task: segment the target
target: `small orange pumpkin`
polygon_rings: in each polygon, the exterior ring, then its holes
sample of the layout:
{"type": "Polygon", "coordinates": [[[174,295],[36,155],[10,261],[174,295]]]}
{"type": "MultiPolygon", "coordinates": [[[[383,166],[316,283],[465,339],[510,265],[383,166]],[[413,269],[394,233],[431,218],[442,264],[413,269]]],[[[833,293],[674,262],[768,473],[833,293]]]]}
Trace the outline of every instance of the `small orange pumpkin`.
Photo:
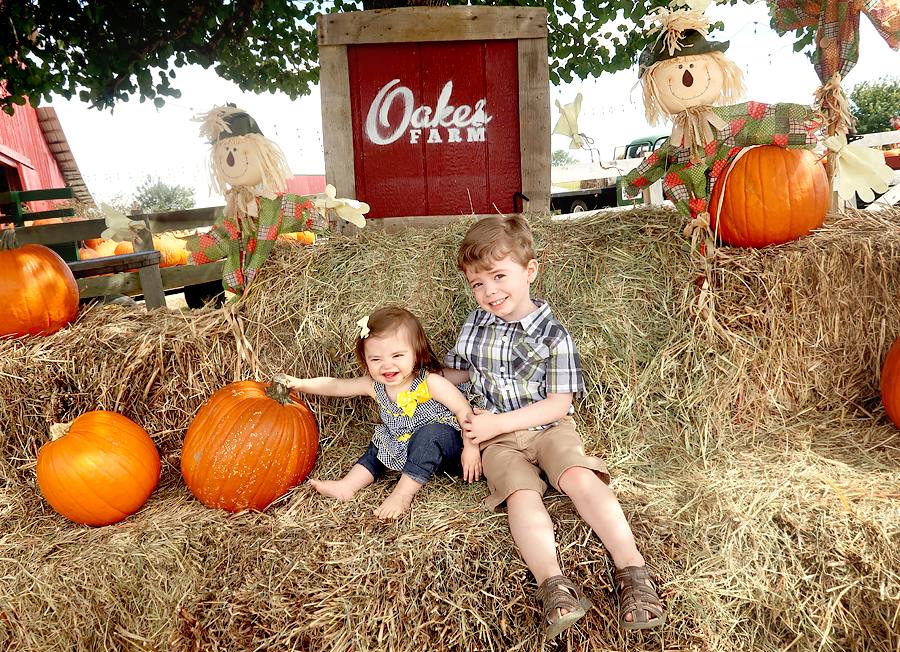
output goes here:
{"type": "Polygon", "coordinates": [[[262,510],[293,487],[305,480],[314,464],[318,448],[318,433],[315,418],[303,402],[292,396],[285,383],[276,375],[270,385],[252,381],[243,381],[232,383],[215,392],[198,411],[185,436],[181,456],[182,475],[191,492],[205,505],[234,512],[246,509],[262,510]]]}
{"type": "Polygon", "coordinates": [[[60,218],[43,218],[38,220],[25,221],[23,222],[24,226],[33,226],[55,224],[60,224],[64,221],[60,218]]]}
{"type": "Polygon", "coordinates": [[[104,240],[98,245],[96,249],[100,257],[107,257],[112,256],[116,254],[116,248],[120,243],[110,240],[104,240]]]}
{"type": "Polygon", "coordinates": [[[822,225],[829,206],[828,180],[825,168],[812,152],[802,149],[792,149],[771,145],[750,148],[718,177],[709,204],[710,224],[724,243],[737,247],[760,247],[787,242],[808,234],[822,225]]]}
{"type": "Polygon", "coordinates": [[[37,479],[42,493],[47,501],[58,513],[75,522],[93,526],[98,526],[116,523],[138,510],[146,501],[157,485],[161,466],[157,449],[146,431],[125,416],[110,411],[91,411],[81,415],[69,424],[57,424],[51,428],[52,441],[41,447],[37,461],[37,479]]]}
{"type": "Polygon", "coordinates": [[[91,248],[85,247],[79,247],[78,250],[78,254],[79,260],[95,259],[100,257],[99,253],[95,250],[91,248]]]}
{"type": "Polygon", "coordinates": [[[0,337],[30,335],[47,335],[55,332],[72,322],[77,314],[79,305],[79,293],[77,284],[69,267],[56,252],[42,245],[30,244],[0,252],[0,304],[3,308],[3,315],[0,321],[0,337]]]}
{"type": "Polygon", "coordinates": [[[162,258],[159,267],[167,267],[187,264],[188,254],[185,241],[175,237],[172,233],[167,232],[161,235],[153,237],[154,248],[161,252],[162,258]]]}
{"type": "Polygon", "coordinates": [[[315,239],[315,234],[311,231],[302,231],[304,232],[283,233],[278,235],[279,240],[297,241],[306,244],[312,244],[315,239]]]}
{"type": "Polygon", "coordinates": [[[114,251],[115,255],[119,255],[131,253],[134,253],[134,244],[129,241],[123,241],[115,244],[114,251]]]}
{"type": "Polygon", "coordinates": [[[900,339],[897,339],[890,348],[883,362],[881,372],[881,383],[880,390],[883,405],[890,419],[895,426],[900,428],[900,339]]]}

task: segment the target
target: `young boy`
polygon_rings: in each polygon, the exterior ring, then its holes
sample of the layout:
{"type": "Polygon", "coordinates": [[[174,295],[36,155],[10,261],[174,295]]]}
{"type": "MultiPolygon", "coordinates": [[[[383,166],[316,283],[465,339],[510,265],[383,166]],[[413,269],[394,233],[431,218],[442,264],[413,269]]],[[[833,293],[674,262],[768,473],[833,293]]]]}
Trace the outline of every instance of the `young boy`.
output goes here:
{"type": "Polygon", "coordinates": [[[487,401],[487,410],[478,410],[463,427],[465,435],[481,448],[483,473],[491,493],[485,504],[491,510],[506,501],[511,534],[538,586],[537,597],[542,604],[544,635],[550,640],[583,616],[592,604],[574,584],[562,575],[557,556],[553,525],[542,499],[546,486],[539,473],[543,470],[551,485],[569,496],[580,514],[602,541],[616,564],[615,585],[620,598],[620,625],[629,630],[660,626],[666,618],[655,588],[655,577],[645,566],[618,500],[607,485],[609,477],[603,460],[586,455],[571,414],[573,397],[584,395],[584,385],[580,360],[573,338],[564,326],[554,318],[546,301],[530,298],[530,286],[537,276],[538,266],[530,226],[522,216],[491,216],[478,221],[466,233],[458,255],[458,267],[466,276],[479,307],[466,318],[456,345],[445,357],[445,374],[454,384],[470,379],[487,401]]]}

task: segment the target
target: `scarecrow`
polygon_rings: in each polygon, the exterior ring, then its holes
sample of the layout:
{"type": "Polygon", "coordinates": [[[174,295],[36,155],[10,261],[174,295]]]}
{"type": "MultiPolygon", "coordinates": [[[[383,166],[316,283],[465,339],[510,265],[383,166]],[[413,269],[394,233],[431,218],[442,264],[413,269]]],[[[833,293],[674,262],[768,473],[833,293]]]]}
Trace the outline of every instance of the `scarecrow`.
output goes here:
{"type": "Polygon", "coordinates": [[[224,258],[223,285],[230,302],[236,301],[246,290],[267,258],[279,234],[309,229],[314,221],[325,217],[328,210],[333,208],[339,216],[361,227],[365,224],[362,214],[368,211],[368,206],[359,202],[335,199],[332,191],[327,200],[314,202],[294,194],[284,194],[286,181],[293,177],[281,148],[265,137],[254,119],[247,113],[231,105],[214,108],[196,120],[202,123],[200,133],[211,145],[208,163],[212,190],[222,193],[226,200],[225,212],[218,218],[209,232],[188,238],[189,264],[203,264],[224,258]]]}
{"type": "MultiPolygon", "coordinates": [[[[744,149],[756,145],[773,145],[795,149],[811,149],[818,143],[814,132],[822,126],[822,114],[809,106],[789,103],[767,104],[752,101],[740,104],[730,104],[744,96],[743,76],[739,68],[723,54],[730,43],[707,40],[709,21],[698,9],[660,9],[654,18],[659,24],[660,35],[640,56],[638,71],[648,123],[655,126],[663,116],[673,120],[673,133],[658,150],[625,176],[625,194],[635,196],[643,188],[660,179],[668,196],[679,212],[693,220],[692,227],[705,227],[709,225],[708,204],[711,191],[719,176],[744,149]]],[[[869,188],[887,190],[883,160],[880,167],[865,148],[849,148],[839,138],[824,143],[836,153],[835,159],[846,158],[846,179],[842,179],[842,197],[857,190],[872,192],[869,188]]]]}
{"type": "Polygon", "coordinates": [[[663,118],[673,119],[673,132],[661,147],[625,176],[625,194],[635,197],[642,188],[662,178],[665,191],[679,212],[692,219],[705,214],[712,186],[729,163],[743,148],[754,145],[779,145],[784,147],[813,149],[817,141],[812,132],[817,127],[811,107],[797,104],[731,103],[744,97],[743,75],[739,67],[723,55],[730,43],[706,40],[710,20],[698,11],[687,9],[667,10],[662,8],[655,18],[660,24],[660,37],[640,54],[638,71],[648,123],[655,125],[663,118]]]}

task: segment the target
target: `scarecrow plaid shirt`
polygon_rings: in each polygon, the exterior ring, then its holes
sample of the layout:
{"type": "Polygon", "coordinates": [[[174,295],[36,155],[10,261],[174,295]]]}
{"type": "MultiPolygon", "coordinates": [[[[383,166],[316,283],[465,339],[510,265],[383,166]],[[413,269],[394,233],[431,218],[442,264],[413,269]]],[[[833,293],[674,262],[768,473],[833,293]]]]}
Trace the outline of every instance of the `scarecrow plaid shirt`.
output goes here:
{"type": "Polygon", "coordinates": [[[309,228],[316,215],[316,208],[307,198],[291,194],[285,194],[271,199],[262,196],[256,199],[259,211],[257,227],[253,233],[243,235],[239,219],[221,215],[208,233],[188,237],[189,264],[199,265],[225,258],[223,269],[223,287],[232,293],[232,300],[242,295],[268,257],[279,233],[288,233],[309,228]]]}
{"type": "MultiPolygon", "coordinates": [[[[449,368],[470,370],[475,391],[485,397],[488,410],[498,414],[514,410],[544,399],[548,393],[572,393],[576,397],[583,396],[585,389],[580,358],[574,340],[569,332],[553,315],[548,304],[541,299],[532,299],[539,308],[520,321],[506,322],[479,308],[472,312],[466,319],[455,347],[446,354],[444,364],[449,368]]],[[[545,428],[556,424],[544,424],[545,428]]]]}
{"type": "Polygon", "coordinates": [[[641,189],[662,178],[666,193],[681,214],[692,218],[709,209],[707,205],[715,181],[737,154],[746,146],[771,144],[794,149],[812,149],[817,142],[811,130],[819,126],[814,123],[812,109],[804,105],[784,103],[770,104],[749,102],[742,104],[719,107],[712,107],[712,111],[724,120],[727,125],[706,146],[703,159],[697,163],[691,163],[689,150],[668,140],[636,168],[625,176],[625,193],[629,196],[636,196],[641,189]]]}

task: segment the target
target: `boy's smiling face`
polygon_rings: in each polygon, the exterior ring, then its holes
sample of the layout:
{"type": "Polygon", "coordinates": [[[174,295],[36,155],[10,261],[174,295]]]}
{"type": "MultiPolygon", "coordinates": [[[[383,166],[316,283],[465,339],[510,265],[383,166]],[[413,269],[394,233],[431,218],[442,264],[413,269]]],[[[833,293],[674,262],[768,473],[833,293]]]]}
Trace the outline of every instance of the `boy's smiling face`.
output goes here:
{"type": "Polygon", "coordinates": [[[530,284],[535,280],[539,264],[533,258],[524,266],[512,259],[509,254],[502,258],[492,261],[489,268],[481,270],[467,269],[465,273],[478,305],[484,310],[507,322],[520,320],[537,309],[530,297],[530,284]]]}

